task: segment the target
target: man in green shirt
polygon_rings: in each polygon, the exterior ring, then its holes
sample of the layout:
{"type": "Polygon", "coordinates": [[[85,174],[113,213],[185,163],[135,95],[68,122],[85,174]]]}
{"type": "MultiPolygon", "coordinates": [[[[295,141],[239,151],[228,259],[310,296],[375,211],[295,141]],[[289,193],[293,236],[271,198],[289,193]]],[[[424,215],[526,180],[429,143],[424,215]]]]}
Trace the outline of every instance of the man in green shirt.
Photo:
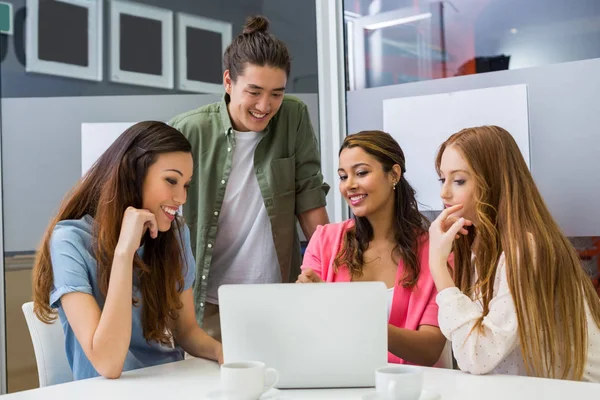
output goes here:
{"type": "Polygon", "coordinates": [[[248,19],[243,33],[234,38],[224,55],[224,81],[226,93],[222,101],[187,112],[172,119],[170,124],[181,131],[192,144],[196,169],[183,212],[191,232],[191,240],[196,260],[195,303],[197,319],[208,333],[219,339],[218,288],[224,284],[294,282],[300,271],[301,260],[296,224],[296,216],[308,241],[316,228],[329,222],[325,208],[329,186],[323,182],[318,146],[306,106],[299,99],[283,95],[290,69],[290,57],[285,44],[267,32],[268,22],[263,16],[248,19]]]}

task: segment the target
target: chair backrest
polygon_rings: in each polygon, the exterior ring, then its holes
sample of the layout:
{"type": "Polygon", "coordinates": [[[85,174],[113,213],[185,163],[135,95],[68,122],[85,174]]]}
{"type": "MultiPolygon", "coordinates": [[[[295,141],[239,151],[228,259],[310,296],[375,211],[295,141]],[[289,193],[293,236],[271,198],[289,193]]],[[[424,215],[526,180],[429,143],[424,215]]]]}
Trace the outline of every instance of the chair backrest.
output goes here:
{"type": "Polygon", "coordinates": [[[437,363],[433,366],[439,368],[453,369],[453,363],[452,346],[451,342],[447,340],[444,348],[437,363]]]}
{"type": "Polygon", "coordinates": [[[24,303],[22,308],[28,327],[32,341],[37,365],[40,387],[48,386],[73,381],[73,375],[67,360],[65,348],[64,333],[60,323],[56,321],[50,324],[47,324],[39,320],[33,311],[33,302],[24,303]]]}

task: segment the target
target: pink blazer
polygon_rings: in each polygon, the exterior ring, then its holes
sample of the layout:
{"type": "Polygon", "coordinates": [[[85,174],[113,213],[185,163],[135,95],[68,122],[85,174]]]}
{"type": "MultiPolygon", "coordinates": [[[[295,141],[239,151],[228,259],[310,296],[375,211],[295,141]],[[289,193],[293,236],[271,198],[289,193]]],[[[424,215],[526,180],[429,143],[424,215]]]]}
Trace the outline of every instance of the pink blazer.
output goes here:
{"type": "MultiPolygon", "coordinates": [[[[418,256],[420,263],[420,271],[417,285],[411,289],[405,288],[398,284],[403,272],[403,261],[399,263],[396,279],[389,323],[394,326],[407,329],[415,330],[421,325],[430,325],[438,327],[438,307],[435,300],[437,293],[433,280],[430,274],[428,261],[429,249],[428,239],[423,240],[418,256]]],[[[351,282],[350,270],[344,266],[339,267],[337,273],[334,271],[333,262],[341,247],[344,233],[354,225],[353,219],[349,219],[341,223],[318,226],[309,243],[304,256],[302,269],[311,268],[326,282],[351,282]]],[[[403,364],[408,362],[388,352],[388,362],[403,364]]]]}

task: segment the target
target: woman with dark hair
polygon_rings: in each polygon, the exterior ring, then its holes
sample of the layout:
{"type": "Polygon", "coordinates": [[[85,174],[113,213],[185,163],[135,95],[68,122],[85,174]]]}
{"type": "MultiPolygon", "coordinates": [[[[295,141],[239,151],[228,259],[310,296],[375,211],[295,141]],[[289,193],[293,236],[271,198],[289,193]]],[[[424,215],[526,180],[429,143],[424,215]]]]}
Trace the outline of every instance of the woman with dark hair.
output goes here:
{"type": "Polygon", "coordinates": [[[65,199],[58,213],[47,229],[33,270],[34,310],[39,319],[48,323],[59,317],[64,330],[67,357],[76,380],[100,375],[110,378],[118,378],[122,371],[182,360],[185,351],[192,355],[217,360],[223,359],[221,345],[205,333],[196,322],[191,288],[195,272],[188,228],[178,215],[178,208],[186,202],[188,185],[192,176],[193,162],[190,143],[180,132],[161,122],[140,122],[126,130],[105,152],[65,199]]]}
{"type": "Polygon", "coordinates": [[[218,288],[224,284],[276,283],[293,281],[300,271],[301,259],[296,217],[306,238],[310,239],[317,225],[328,223],[325,197],[329,188],[323,181],[317,142],[306,105],[296,97],[284,95],[292,61],[286,45],[268,31],[269,22],[265,17],[249,17],[242,33],[235,37],[225,52],[223,81],[226,92],[222,101],[196,109],[175,117],[170,124],[181,131],[190,141],[198,169],[197,177],[202,177],[202,185],[193,179],[190,200],[183,210],[190,227],[197,271],[194,287],[197,318],[211,335],[220,339],[218,288]]]}
{"type": "Polygon", "coordinates": [[[354,214],[353,218],[338,224],[330,224],[318,227],[306,250],[302,267],[303,272],[298,278],[298,283],[365,281],[383,281],[388,288],[388,361],[394,363],[410,363],[431,366],[439,360],[446,341],[439,328],[437,320],[438,308],[435,302],[436,290],[428,268],[428,221],[418,210],[415,192],[405,177],[405,160],[403,152],[398,144],[389,134],[379,131],[364,131],[346,137],[339,153],[339,189],[354,214]]]}

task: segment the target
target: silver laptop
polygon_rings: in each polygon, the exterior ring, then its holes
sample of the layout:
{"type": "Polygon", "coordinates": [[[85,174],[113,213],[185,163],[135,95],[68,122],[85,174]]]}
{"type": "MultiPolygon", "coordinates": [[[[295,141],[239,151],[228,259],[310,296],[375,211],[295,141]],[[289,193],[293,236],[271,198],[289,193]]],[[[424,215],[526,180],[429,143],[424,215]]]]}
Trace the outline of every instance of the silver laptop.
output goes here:
{"type": "Polygon", "coordinates": [[[351,282],[353,283],[224,285],[219,288],[220,321],[224,356],[224,362],[247,361],[261,361],[278,371],[280,376],[277,388],[313,388],[368,387],[375,385],[375,369],[387,363],[387,332],[386,287],[382,282],[351,282]]]}

